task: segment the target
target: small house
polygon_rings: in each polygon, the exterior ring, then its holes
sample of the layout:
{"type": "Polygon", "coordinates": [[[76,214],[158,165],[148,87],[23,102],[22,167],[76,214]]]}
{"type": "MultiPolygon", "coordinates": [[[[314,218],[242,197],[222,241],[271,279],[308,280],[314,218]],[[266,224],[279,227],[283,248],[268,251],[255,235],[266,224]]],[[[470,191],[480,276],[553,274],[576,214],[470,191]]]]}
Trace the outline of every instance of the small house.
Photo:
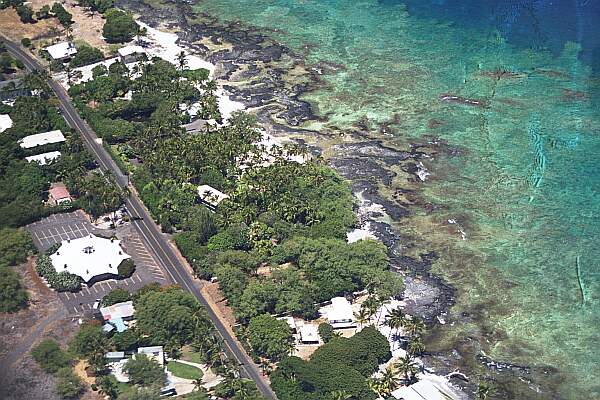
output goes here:
{"type": "Polygon", "coordinates": [[[110,306],[100,308],[100,312],[103,318],[103,320],[108,321],[115,319],[120,319],[123,321],[127,321],[133,319],[135,311],[132,301],[127,301],[125,302],[117,303],[110,306]]]}
{"type": "MultiPolygon", "coordinates": [[[[59,151],[50,151],[52,152],[48,152],[36,155],[25,157],[25,159],[29,162],[35,162],[39,164],[40,165],[45,165],[59,158],[61,154],[59,151]]],[[[69,201],[71,200],[69,195],[69,201]]]]}
{"type": "Polygon", "coordinates": [[[215,209],[221,202],[229,197],[229,196],[214,188],[208,185],[200,185],[197,189],[200,200],[210,208],[215,209]]]}
{"type": "MultiPolygon", "coordinates": [[[[49,189],[49,195],[48,202],[53,205],[58,205],[66,203],[72,202],[72,199],[68,190],[64,185],[58,185],[49,189]]],[[[32,157],[27,157],[28,162],[32,157]]],[[[39,156],[32,156],[37,157],[39,156]]],[[[47,154],[49,153],[44,153],[47,154]]],[[[43,165],[46,163],[42,164],[43,165]]]]}
{"type": "Polygon", "coordinates": [[[62,42],[54,45],[49,46],[45,48],[46,51],[50,56],[52,60],[64,61],[75,55],[78,52],[74,45],[70,42],[62,42]]]}
{"type": "Polygon", "coordinates": [[[331,300],[331,308],[327,315],[329,323],[333,328],[338,329],[351,328],[356,327],[353,311],[351,305],[345,297],[336,297],[331,300]]]}
{"type": "Polygon", "coordinates": [[[105,355],[106,362],[109,363],[117,362],[121,360],[126,358],[125,353],[121,351],[117,351],[113,352],[107,352],[105,355]]]}
{"type": "Polygon", "coordinates": [[[125,46],[117,50],[121,61],[125,64],[136,62],[142,59],[146,56],[146,52],[144,48],[138,45],[128,45],[130,46],[125,46]]]}
{"type": "Polygon", "coordinates": [[[422,380],[409,386],[404,386],[396,390],[391,393],[392,397],[399,400],[420,400],[424,399],[431,400],[444,400],[456,398],[456,396],[447,389],[430,380],[422,380]]]}
{"type": "Polygon", "coordinates": [[[319,344],[319,336],[317,327],[313,324],[307,324],[300,327],[300,339],[303,344],[319,344]]]}
{"type": "Polygon", "coordinates": [[[139,347],[138,350],[138,354],[144,354],[149,358],[155,360],[159,365],[163,366],[164,364],[164,356],[163,347],[161,346],[152,346],[150,347],[139,347]]]}

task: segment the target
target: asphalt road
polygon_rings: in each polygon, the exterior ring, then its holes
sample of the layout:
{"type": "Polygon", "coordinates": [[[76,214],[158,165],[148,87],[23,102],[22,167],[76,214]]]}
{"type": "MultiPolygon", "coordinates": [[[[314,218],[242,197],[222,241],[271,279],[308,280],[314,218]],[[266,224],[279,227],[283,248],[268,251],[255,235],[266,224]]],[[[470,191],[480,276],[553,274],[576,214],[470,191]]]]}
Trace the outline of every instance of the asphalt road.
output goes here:
{"type": "MultiPolygon", "coordinates": [[[[174,282],[194,295],[204,307],[224,342],[229,356],[233,356],[238,363],[243,375],[253,380],[261,393],[268,399],[277,399],[275,394],[263,377],[259,369],[253,362],[241,346],[226,329],[207,302],[194,282],[193,278],[182,264],[173,250],[134,191],[130,190],[130,194],[125,203],[129,213],[133,218],[132,223],[143,239],[156,255],[158,261],[174,282]]],[[[86,146],[99,164],[102,171],[112,173],[118,186],[125,188],[129,185],[128,176],[123,173],[102,145],[96,142],[97,136],[77,112],[64,88],[56,81],[49,79],[48,84],[58,97],[63,116],[72,128],[79,132],[86,146]]],[[[46,69],[42,65],[18,45],[2,37],[8,51],[15,57],[21,60],[29,71],[46,69]]]]}

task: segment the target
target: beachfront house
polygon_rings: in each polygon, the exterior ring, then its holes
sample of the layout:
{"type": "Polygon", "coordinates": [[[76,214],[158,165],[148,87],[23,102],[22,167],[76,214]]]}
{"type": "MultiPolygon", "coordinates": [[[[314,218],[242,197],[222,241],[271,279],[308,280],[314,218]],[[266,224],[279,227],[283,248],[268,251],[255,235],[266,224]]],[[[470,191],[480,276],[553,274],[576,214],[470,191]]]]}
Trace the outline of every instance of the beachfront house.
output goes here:
{"type": "Polygon", "coordinates": [[[208,206],[209,208],[214,210],[221,202],[229,197],[229,196],[218,190],[208,185],[200,185],[197,189],[198,194],[201,202],[208,206]]]}
{"type": "Polygon", "coordinates": [[[45,50],[49,55],[52,60],[57,61],[66,61],[77,53],[77,49],[75,47],[72,42],[62,42],[46,47],[45,50]]]}
{"type": "Polygon", "coordinates": [[[27,136],[19,140],[19,144],[21,148],[26,149],[30,149],[38,146],[42,146],[50,144],[59,143],[63,142],[66,140],[63,134],[60,130],[55,130],[51,131],[27,136]]]}
{"type": "Polygon", "coordinates": [[[91,234],[77,239],[68,239],[62,242],[60,247],[50,258],[55,269],[59,273],[65,271],[78,276],[89,285],[101,280],[112,278],[118,275],[118,266],[124,260],[130,258],[121,248],[119,240],[101,238],[91,234]]]}
{"type": "Polygon", "coordinates": [[[327,313],[328,323],[335,329],[353,328],[357,326],[356,325],[353,311],[351,305],[345,297],[336,297],[331,300],[331,306],[327,313]]]}
{"type": "Polygon", "coordinates": [[[62,204],[66,204],[72,202],[71,196],[67,188],[63,185],[56,184],[51,187],[49,191],[48,203],[56,206],[62,204]]]}
{"type": "Polygon", "coordinates": [[[430,380],[422,380],[409,386],[404,386],[392,392],[391,394],[395,399],[402,400],[421,400],[425,399],[430,400],[441,400],[454,399],[455,395],[434,382],[430,380]]]}
{"type": "Polygon", "coordinates": [[[10,128],[13,126],[13,122],[9,115],[7,114],[0,114],[0,133],[1,133],[10,128]]]}
{"type": "Polygon", "coordinates": [[[300,327],[300,340],[302,344],[319,344],[320,341],[317,327],[313,324],[305,324],[300,327]]]}
{"type": "Polygon", "coordinates": [[[119,59],[125,64],[136,62],[141,60],[146,57],[146,52],[144,48],[138,45],[129,45],[118,49],[119,59]]]}

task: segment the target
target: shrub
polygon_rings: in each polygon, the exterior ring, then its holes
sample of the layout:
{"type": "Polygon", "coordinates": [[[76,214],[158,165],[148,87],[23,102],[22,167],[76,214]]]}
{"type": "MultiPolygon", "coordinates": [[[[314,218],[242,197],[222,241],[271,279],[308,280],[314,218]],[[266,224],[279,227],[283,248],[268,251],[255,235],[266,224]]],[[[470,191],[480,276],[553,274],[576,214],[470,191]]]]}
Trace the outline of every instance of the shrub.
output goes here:
{"type": "Polygon", "coordinates": [[[7,266],[0,266],[0,312],[14,312],[26,307],[28,302],[28,295],[20,280],[19,274],[11,269],[7,266]]]}
{"type": "Polygon", "coordinates": [[[318,327],[318,331],[321,338],[325,343],[327,343],[335,336],[333,327],[330,324],[326,323],[321,323],[318,327]]]}
{"type": "Polygon", "coordinates": [[[56,341],[49,339],[45,339],[32,349],[31,354],[34,359],[41,367],[45,372],[54,373],[60,369],[69,366],[71,361],[67,353],[62,350],[56,341]]]}
{"type": "Polygon", "coordinates": [[[128,258],[128,259],[123,260],[119,265],[117,269],[118,271],[118,275],[122,278],[127,278],[131,276],[135,270],[135,266],[134,262],[132,258],[128,258]]]}
{"type": "Polygon", "coordinates": [[[124,302],[131,300],[131,295],[127,290],[120,288],[116,288],[110,292],[102,298],[102,305],[106,307],[117,303],[124,302]]]}
{"type": "Polygon", "coordinates": [[[22,23],[30,23],[34,22],[33,17],[34,13],[31,7],[27,5],[23,5],[16,7],[16,11],[22,23]]]}
{"type": "Polygon", "coordinates": [[[21,42],[22,46],[28,48],[32,45],[31,39],[30,39],[26,37],[21,40],[21,42]]]}
{"type": "Polygon", "coordinates": [[[64,399],[73,399],[78,397],[82,393],[84,388],[81,380],[78,376],[74,374],[71,368],[66,367],[61,369],[55,374],[58,379],[55,388],[55,392],[64,399]]]}
{"type": "Polygon", "coordinates": [[[54,3],[52,6],[51,11],[56,17],[59,21],[64,27],[68,27],[73,24],[72,18],[72,14],[71,14],[59,3],[54,3]]]}

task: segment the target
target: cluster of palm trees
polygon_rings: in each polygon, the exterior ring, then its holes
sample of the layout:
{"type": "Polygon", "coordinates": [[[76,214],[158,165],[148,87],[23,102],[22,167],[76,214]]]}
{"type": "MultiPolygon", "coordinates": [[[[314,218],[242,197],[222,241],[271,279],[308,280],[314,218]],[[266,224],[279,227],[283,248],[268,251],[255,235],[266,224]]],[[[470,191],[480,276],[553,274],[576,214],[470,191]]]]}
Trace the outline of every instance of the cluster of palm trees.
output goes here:
{"type": "MultiPolygon", "coordinates": [[[[383,324],[390,328],[389,339],[392,335],[400,340],[407,342],[406,349],[406,355],[385,369],[378,378],[370,378],[368,382],[370,388],[380,396],[387,397],[402,384],[410,384],[416,382],[416,375],[420,368],[419,364],[415,361],[415,357],[422,354],[425,350],[422,337],[426,327],[423,321],[416,317],[407,315],[399,307],[389,311],[385,317],[383,324]]],[[[380,321],[383,316],[383,306],[388,300],[374,296],[369,296],[362,304],[359,311],[355,313],[355,319],[360,328],[366,325],[375,324],[379,325],[380,321]]]]}
{"type": "Polygon", "coordinates": [[[389,366],[376,378],[368,378],[368,384],[371,389],[381,397],[387,397],[402,384],[408,385],[416,382],[416,375],[419,370],[419,365],[410,353],[406,353],[404,357],[400,358],[397,362],[389,366]]]}

